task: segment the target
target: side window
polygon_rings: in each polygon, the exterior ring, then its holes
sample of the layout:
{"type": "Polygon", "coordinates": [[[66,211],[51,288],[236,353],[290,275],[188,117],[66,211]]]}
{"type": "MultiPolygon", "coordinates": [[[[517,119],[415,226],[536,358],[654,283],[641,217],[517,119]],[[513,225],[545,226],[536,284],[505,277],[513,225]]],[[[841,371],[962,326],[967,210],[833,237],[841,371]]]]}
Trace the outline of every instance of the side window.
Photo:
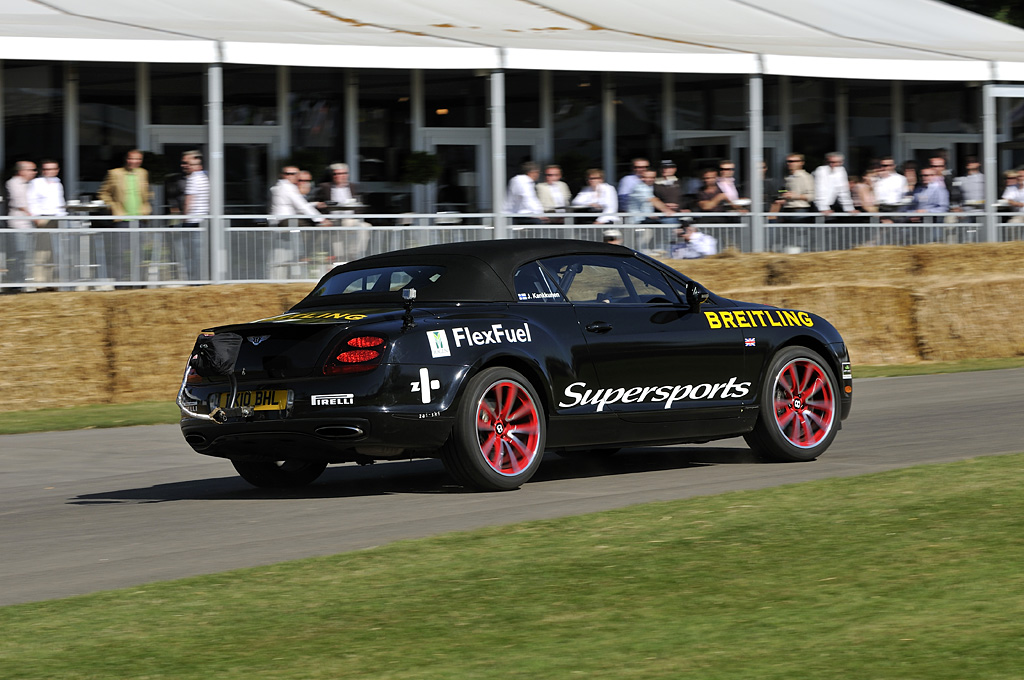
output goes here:
{"type": "Polygon", "coordinates": [[[537,262],[532,262],[518,269],[514,276],[515,291],[517,299],[521,302],[565,302],[565,298],[554,283],[537,262]]]}
{"type": "Polygon", "coordinates": [[[645,264],[627,257],[593,256],[565,256],[547,259],[542,262],[572,303],[632,304],[678,304],[679,298],[663,275],[645,264]]]}
{"type": "Polygon", "coordinates": [[[640,263],[631,262],[626,266],[628,279],[636,292],[640,302],[651,304],[677,304],[680,300],[667,279],[659,272],[640,263]]]}

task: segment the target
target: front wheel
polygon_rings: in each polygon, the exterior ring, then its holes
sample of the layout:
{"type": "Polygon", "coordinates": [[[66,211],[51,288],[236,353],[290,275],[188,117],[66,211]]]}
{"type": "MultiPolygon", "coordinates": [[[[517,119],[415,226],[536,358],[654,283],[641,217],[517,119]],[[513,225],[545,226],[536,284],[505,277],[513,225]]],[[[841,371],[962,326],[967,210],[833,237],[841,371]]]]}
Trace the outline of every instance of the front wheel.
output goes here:
{"type": "Polygon", "coordinates": [[[820,355],[806,347],[790,347],[782,350],[772,360],[760,394],[760,412],[754,429],[743,437],[751,448],[773,460],[784,461],[813,461],[826,450],[836,436],[839,424],[838,397],[839,386],[832,370],[820,355]]]}
{"type": "Polygon", "coordinates": [[[328,467],[326,463],[295,460],[271,461],[253,461],[231,460],[233,465],[240,476],[246,481],[254,486],[262,488],[284,488],[305,486],[316,480],[324,471],[328,467]]]}
{"type": "Polygon", "coordinates": [[[458,405],[453,431],[441,451],[441,458],[448,472],[463,484],[479,489],[500,491],[516,489],[531,478],[540,464],[545,446],[546,424],[542,403],[532,385],[519,372],[503,367],[494,367],[483,370],[469,380],[458,405]]]}

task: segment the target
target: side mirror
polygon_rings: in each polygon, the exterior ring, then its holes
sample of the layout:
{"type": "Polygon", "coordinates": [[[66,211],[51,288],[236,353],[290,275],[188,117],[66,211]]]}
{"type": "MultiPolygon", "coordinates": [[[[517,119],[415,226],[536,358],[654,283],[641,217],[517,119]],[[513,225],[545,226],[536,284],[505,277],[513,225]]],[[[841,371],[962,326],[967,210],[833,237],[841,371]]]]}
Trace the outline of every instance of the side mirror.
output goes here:
{"type": "Polygon", "coordinates": [[[686,300],[688,304],[694,311],[698,311],[701,305],[709,299],[710,293],[705,287],[698,283],[693,281],[688,281],[685,288],[686,296],[686,300]]]}

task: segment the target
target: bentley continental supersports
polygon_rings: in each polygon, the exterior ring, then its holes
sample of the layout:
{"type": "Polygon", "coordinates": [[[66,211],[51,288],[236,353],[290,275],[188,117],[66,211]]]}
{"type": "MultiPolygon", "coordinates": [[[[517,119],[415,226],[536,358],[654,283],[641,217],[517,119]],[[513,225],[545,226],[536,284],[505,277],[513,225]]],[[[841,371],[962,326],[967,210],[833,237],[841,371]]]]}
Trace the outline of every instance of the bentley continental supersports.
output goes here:
{"type": "Polygon", "coordinates": [[[436,457],[461,484],[481,490],[515,490],[534,475],[546,450],[569,455],[605,454],[627,446],[698,443],[741,435],[762,458],[781,461],[813,461],[830,446],[852,406],[852,376],[846,345],[832,325],[813,313],[727,299],[648,256],[618,245],[567,240],[521,239],[435,245],[375,255],[334,268],[288,312],[245,324],[216,327],[200,333],[188,362],[178,396],[184,440],[198,453],[229,459],[243,479],[261,488],[308,485],[333,463],[436,457]]]}

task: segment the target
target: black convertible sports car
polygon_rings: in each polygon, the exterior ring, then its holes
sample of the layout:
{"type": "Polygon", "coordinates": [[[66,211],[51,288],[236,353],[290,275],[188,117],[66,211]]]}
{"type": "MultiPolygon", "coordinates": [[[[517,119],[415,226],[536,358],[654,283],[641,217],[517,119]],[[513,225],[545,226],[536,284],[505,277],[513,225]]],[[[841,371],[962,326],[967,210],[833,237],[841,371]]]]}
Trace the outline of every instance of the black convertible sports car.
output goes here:
{"type": "Polygon", "coordinates": [[[532,477],[545,452],[609,452],[628,445],[703,442],[740,435],[767,459],[812,461],[829,447],[852,407],[852,377],[846,346],[835,328],[817,315],[726,299],[651,258],[621,246],[570,240],[496,240],[422,247],[364,258],[333,269],[289,312],[247,324],[217,327],[199,335],[178,395],[183,435],[196,452],[230,459],[242,478],[257,486],[280,487],[311,483],[331,463],[437,456],[462,484],[486,490],[516,489],[532,477]]]}

